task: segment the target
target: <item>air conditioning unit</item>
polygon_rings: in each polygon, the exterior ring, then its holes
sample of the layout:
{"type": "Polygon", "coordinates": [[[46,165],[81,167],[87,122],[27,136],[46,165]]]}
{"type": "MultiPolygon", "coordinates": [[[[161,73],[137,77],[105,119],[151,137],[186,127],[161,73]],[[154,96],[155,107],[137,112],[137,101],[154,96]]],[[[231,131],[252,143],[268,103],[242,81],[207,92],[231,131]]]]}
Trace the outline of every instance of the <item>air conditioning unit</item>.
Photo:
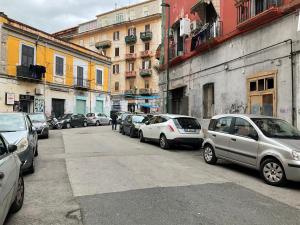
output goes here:
{"type": "Polygon", "coordinates": [[[190,19],[186,18],[182,18],[180,21],[180,34],[181,38],[183,36],[189,36],[191,32],[191,27],[190,23],[191,25],[190,19]]]}
{"type": "Polygon", "coordinates": [[[35,90],[35,94],[38,95],[42,95],[43,94],[43,90],[40,88],[36,88],[35,90]]]}

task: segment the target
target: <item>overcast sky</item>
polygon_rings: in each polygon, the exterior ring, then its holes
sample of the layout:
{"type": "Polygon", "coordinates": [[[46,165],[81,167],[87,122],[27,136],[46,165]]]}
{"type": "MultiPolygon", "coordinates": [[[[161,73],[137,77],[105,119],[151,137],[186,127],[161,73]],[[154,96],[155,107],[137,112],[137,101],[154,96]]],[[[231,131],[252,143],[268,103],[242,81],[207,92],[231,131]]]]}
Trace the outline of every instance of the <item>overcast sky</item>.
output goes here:
{"type": "Polygon", "coordinates": [[[95,16],[101,13],[115,9],[115,3],[119,7],[126,6],[130,4],[141,2],[145,0],[49,0],[0,0],[0,11],[3,11],[9,17],[47,32],[52,33],[60,30],[78,25],[80,23],[95,19],[95,16]]]}

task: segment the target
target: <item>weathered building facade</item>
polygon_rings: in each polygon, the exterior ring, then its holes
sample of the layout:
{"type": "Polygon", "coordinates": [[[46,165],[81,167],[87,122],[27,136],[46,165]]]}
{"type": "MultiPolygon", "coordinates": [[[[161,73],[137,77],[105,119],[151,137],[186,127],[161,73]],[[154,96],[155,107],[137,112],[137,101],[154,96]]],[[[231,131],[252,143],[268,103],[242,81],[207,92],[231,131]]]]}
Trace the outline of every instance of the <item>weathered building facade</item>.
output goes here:
{"type": "MultiPolygon", "coordinates": [[[[285,119],[300,127],[300,89],[299,82],[300,74],[299,65],[300,35],[298,31],[299,17],[298,9],[300,5],[300,1],[271,1],[249,0],[240,1],[228,0],[221,0],[217,1],[189,1],[186,8],[177,9],[181,14],[176,16],[171,11],[171,25],[181,18],[188,18],[196,27],[191,26],[192,30],[190,34],[174,41],[176,46],[180,45],[177,41],[183,41],[180,54],[172,54],[172,40],[170,46],[169,104],[169,112],[186,114],[198,117],[205,125],[213,115],[224,113],[248,113],[275,116],[285,119]]],[[[162,95],[162,105],[166,106],[166,84],[167,80],[166,67],[167,43],[165,37],[160,78],[160,87],[162,95]]],[[[178,1],[170,0],[171,10],[179,6],[178,1]]]]}
{"type": "Polygon", "coordinates": [[[155,57],[155,52],[161,41],[161,0],[148,0],[137,4],[115,9],[115,10],[98,15],[96,19],[79,25],[76,27],[55,33],[54,35],[74,43],[85,47],[95,51],[101,52],[112,58],[112,73],[111,80],[112,106],[115,110],[128,111],[141,111],[146,112],[158,110],[159,93],[158,82],[158,73],[156,69],[158,62],[155,57]]]}
{"type": "Polygon", "coordinates": [[[30,113],[35,112],[44,112],[48,115],[52,115],[59,116],[65,113],[79,113],[84,114],[90,112],[101,112],[109,114],[110,110],[109,78],[110,74],[110,58],[77,45],[60,40],[49,34],[9,18],[1,12],[0,17],[0,38],[1,42],[0,51],[0,111],[4,112],[21,111],[30,113]]]}

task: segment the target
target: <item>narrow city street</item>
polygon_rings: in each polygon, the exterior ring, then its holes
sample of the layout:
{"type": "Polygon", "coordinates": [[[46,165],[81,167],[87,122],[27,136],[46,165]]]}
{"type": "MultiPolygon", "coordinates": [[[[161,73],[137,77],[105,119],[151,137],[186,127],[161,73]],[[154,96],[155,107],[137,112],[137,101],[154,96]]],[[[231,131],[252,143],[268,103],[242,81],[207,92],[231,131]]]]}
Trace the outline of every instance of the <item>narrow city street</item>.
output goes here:
{"type": "Polygon", "coordinates": [[[36,172],[32,175],[25,175],[25,201],[22,210],[16,214],[8,217],[5,225],[37,224],[50,225],[54,224],[115,225],[200,225],[224,225],[255,224],[268,225],[299,224],[300,218],[300,183],[289,183],[286,187],[280,188],[267,185],[260,179],[258,172],[247,169],[225,162],[221,162],[216,166],[206,165],[202,158],[201,152],[187,149],[163,151],[156,145],[147,143],[143,144],[137,139],[132,139],[122,135],[108,127],[90,127],[66,130],[52,131],[49,139],[40,140],[36,172]]]}

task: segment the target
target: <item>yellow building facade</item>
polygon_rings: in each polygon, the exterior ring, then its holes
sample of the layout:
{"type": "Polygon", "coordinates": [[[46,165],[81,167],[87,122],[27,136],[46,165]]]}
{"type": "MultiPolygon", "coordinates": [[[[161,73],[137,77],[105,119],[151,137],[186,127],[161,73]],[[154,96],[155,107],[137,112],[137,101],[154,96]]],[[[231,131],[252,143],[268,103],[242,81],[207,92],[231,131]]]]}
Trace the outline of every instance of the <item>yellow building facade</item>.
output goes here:
{"type": "Polygon", "coordinates": [[[11,19],[2,13],[0,16],[0,38],[2,45],[0,48],[0,111],[4,112],[21,111],[30,113],[35,112],[44,112],[48,115],[52,115],[59,116],[66,113],[76,113],[85,114],[89,112],[99,112],[109,114],[110,110],[110,68],[111,62],[110,58],[80,46],[57,39],[52,35],[44,32],[11,19]]]}
{"type": "Polygon", "coordinates": [[[159,90],[158,85],[159,80],[156,68],[158,61],[155,56],[156,51],[161,41],[161,0],[149,0],[141,3],[120,8],[96,16],[96,19],[79,25],[73,28],[55,33],[54,35],[71,42],[89,49],[100,52],[111,58],[112,62],[111,72],[112,71],[110,90],[112,94],[112,108],[116,110],[127,111],[141,111],[145,112],[154,111],[158,111],[158,94],[159,90]]]}

